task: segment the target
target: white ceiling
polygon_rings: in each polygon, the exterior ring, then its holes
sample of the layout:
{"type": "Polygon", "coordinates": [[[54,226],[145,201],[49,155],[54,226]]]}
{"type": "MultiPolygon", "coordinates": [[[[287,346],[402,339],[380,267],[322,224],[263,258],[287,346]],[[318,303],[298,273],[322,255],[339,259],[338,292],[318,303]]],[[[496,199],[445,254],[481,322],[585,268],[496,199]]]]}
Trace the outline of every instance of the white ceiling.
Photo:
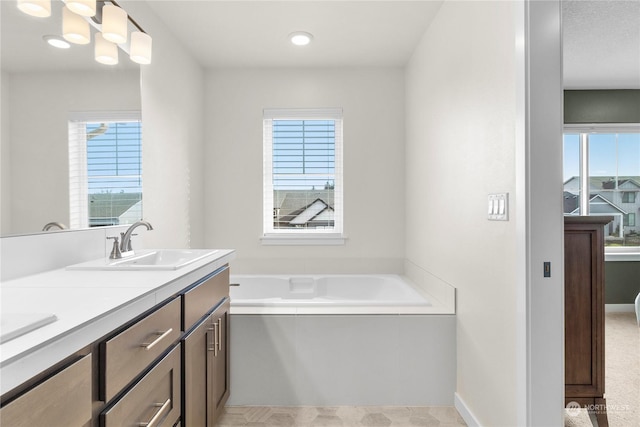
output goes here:
{"type": "MultiPolygon", "coordinates": [[[[406,64],[418,42],[442,4],[441,0],[382,1],[294,0],[284,1],[262,0],[145,0],[175,35],[204,67],[323,67],[402,66],[406,64]],[[287,42],[286,35],[299,29],[314,34],[313,43],[305,48],[295,47],[287,42]]],[[[640,88],[640,0],[563,0],[563,12],[565,84],[566,88],[640,88]]],[[[17,11],[14,0],[0,0],[2,4],[1,16],[2,68],[16,71],[45,67],[56,69],[70,68],[82,69],[106,67],[92,61],[92,46],[74,46],[67,51],[57,51],[45,45],[40,38],[45,33],[59,33],[60,24],[55,17],[45,19],[31,18],[17,11]]],[[[121,54],[121,68],[136,66],[121,54]]],[[[61,0],[53,0],[54,8],[61,8],[61,0]]]]}
{"type": "Polygon", "coordinates": [[[214,1],[148,1],[152,8],[205,67],[330,67],[353,66],[404,66],[441,5],[442,1],[248,1],[214,1]],[[305,31],[313,34],[314,38],[311,44],[305,47],[297,47],[288,42],[287,36],[294,31],[305,31]]]}
{"type": "Polygon", "coordinates": [[[564,79],[566,88],[586,89],[629,88],[640,88],[640,0],[610,1],[598,0],[594,1],[576,0],[566,1],[562,3],[563,23],[563,39],[564,79]]]}

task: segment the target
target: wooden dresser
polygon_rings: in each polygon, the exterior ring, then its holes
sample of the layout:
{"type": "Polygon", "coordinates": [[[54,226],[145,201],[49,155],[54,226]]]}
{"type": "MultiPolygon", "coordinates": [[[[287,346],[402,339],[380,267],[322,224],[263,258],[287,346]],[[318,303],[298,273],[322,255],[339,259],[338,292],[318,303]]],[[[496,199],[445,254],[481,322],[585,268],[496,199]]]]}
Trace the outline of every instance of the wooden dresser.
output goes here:
{"type": "Polygon", "coordinates": [[[592,417],[596,417],[599,427],[608,427],[604,389],[605,370],[604,359],[604,226],[614,219],[610,216],[579,216],[565,218],[564,238],[565,260],[565,405],[586,407],[592,417]]]}

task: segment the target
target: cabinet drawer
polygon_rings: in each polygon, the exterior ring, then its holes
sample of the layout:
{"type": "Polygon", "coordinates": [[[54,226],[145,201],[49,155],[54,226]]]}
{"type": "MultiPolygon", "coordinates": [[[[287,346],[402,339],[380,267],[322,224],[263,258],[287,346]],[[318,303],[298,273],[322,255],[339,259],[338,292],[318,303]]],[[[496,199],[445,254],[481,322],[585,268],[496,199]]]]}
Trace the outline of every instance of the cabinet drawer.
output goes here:
{"type": "Polygon", "coordinates": [[[198,320],[229,295],[229,270],[226,266],[222,271],[193,288],[182,295],[184,308],[184,316],[183,325],[185,332],[198,321],[198,320]]]}
{"type": "Polygon", "coordinates": [[[0,409],[0,424],[4,426],[19,427],[24,426],[79,427],[84,425],[92,418],[91,386],[92,382],[91,367],[91,355],[89,354],[35,387],[20,397],[0,409]]]}
{"type": "Polygon", "coordinates": [[[178,339],[181,333],[180,328],[180,312],[181,308],[180,299],[177,298],[170,302],[139,321],[111,339],[103,343],[101,349],[102,353],[101,386],[101,400],[108,401],[118,393],[153,361],[178,339]]]}
{"type": "Polygon", "coordinates": [[[145,425],[150,427],[167,426],[172,427],[181,416],[181,371],[180,345],[177,345],[149,372],[113,405],[101,414],[101,426],[106,427],[113,427],[138,426],[145,425]]]}

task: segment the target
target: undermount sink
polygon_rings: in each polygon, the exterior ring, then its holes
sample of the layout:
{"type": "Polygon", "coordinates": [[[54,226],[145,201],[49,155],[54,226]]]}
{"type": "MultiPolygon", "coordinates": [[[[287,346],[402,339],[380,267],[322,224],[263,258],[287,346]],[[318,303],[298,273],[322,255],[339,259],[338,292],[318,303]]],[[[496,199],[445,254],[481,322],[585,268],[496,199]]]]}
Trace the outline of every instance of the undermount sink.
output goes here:
{"type": "Polygon", "coordinates": [[[48,313],[9,313],[3,312],[0,318],[0,344],[26,334],[50,323],[54,322],[58,319],[54,314],[48,313]]]}
{"type": "Polygon", "coordinates": [[[119,259],[100,259],[73,265],[67,267],[68,270],[175,270],[200,260],[210,255],[214,254],[218,250],[206,249],[160,249],[158,250],[147,250],[137,251],[132,255],[119,259]]]}

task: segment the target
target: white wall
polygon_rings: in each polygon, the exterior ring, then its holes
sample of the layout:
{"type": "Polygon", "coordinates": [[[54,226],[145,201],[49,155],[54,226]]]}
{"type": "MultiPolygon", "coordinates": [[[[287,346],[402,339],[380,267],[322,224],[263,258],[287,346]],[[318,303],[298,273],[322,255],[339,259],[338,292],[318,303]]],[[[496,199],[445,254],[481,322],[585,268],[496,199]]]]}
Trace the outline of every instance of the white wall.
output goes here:
{"type": "Polygon", "coordinates": [[[445,2],[417,48],[407,69],[406,224],[406,255],[409,262],[457,288],[457,393],[480,424],[488,426],[517,426],[516,365],[516,266],[515,177],[516,82],[514,16],[511,2],[445,2]],[[506,222],[487,221],[487,194],[507,191],[511,196],[511,220],[506,222]]]}
{"type": "Polygon", "coordinates": [[[402,69],[386,68],[382,69],[246,69],[212,70],[207,74],[206,95],[205,205],[206,229],[205,245],[212,247],[233,247],[238,251],[233,270],[238,273],[269,272],[303,273],[308,272],[402,272],[404,251],[404,177],[402,172],[404,160],[404,80],[402,69]],[[264,108],[306,108],[310,107],[342,107],[344,115],[344,230],[348,238],[344,246],[261,246],[260,239],[262,232],[262,113],[264,108]]]}
{"type": "Polygon", "coordinates": [[[122,5],[153,38],[153,55],[151,65],[141,66],[142,117],[143,123],[143,215],[155,229],[144,238],[147,247],[202,247],[203,243],[203,140],[204,100],[203,96],[204,72],[200,66],[145,2],[125,0],[122,5]]]}
{"type": "Polygon", "coordinates": [[[3,148],[8,141],[10,157],[2,160],[9,163],[8,172],[3,164],[3,177],[9,173],[11,200],[5,203],[3,186],[2,199],[2,214],[10,219],[10,224],[3,223],[2,235],[40,231],[45,224],[51,221],[58,221],[69,225],[68,121],[70,112],[93,111],[140,110],[139,72],[135,71],[107,70],[98,72],[43,72],[3,74],[3,89],[7,84],[8,90],[2,90],[3,107],[7,102],[8,111],[3,110],[3,128],[2,132],[3,148]],[[5,122],[10,124],[6,133],[5,122]]]}
{"type": "Polygon", "coordinates": [[[0,181],[0,235],[5,234],[10,230],[11,222],[11,212],[10,208],[11,204],[10,167],[10,132],[9,109],[9,88],[8,83],[9,75],[2,70],[0,85],[0,181]]]}

